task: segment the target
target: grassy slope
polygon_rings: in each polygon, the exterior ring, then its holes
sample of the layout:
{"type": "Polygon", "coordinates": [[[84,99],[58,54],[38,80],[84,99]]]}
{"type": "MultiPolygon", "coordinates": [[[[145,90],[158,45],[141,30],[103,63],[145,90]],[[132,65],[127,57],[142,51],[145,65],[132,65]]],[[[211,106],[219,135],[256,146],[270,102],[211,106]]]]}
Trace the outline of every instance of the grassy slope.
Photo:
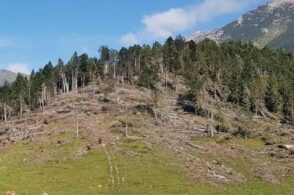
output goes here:
{"type": "Polygon", "coordinates": [[[94,194],[98,192],[105,192],[106,188],[98,188],[98,185],[107,186],[107,161],[103,152],[97,151],[87,154],[86,156],[80,157],[74,154],[84,144],[81,140],[77,143],[71,136],[63,135],[58,137],[59,139],[66,140],[68,144],[64,146],[56,146],[57,136],[47,140],[43,143],[23,145],[17,145],[5,152],[3,156],[0,157],[0,192],[13,189],[16,190],[22,194],[41,194],[46,191],[49,194],[83,194],[86,192],[90,194],[94,194]]]}
{"type": "Polygon", "coordinates": [[[41,194],[45,192],[56,195],[73,194],[292,194],[294,181],[291,181],[283,186],[272,186],[256,181],[251,181],[241,186],[230,186],[214,187],[201,184],[190,183],[181,170],[174,165],[175,159],[169,154],[161,150],[150,150],[143,143],[129,141],[123,143],[115,154],[113,160],[120,170],[120,174],[124,177],[124,182],[119,184],[117,183],[112,187],[109,180],[109,170],[106,153],[101,149],[94,150],[80,157],[75,154],[79,148],[83,147],[87,144],[85,140],[77,141],[70,134],[62,134],[46,138],[42,138],[36,143],[31,143],[24,145],[16,145],[12,147],[7,151],[1,153],[0,160],[0,192],[2,193],[8,190],[16,190],[23,195],[28,194],[41,194]],[[67,141],[67,145],[61,146],[56,144],[57,140],[67,141]]]}

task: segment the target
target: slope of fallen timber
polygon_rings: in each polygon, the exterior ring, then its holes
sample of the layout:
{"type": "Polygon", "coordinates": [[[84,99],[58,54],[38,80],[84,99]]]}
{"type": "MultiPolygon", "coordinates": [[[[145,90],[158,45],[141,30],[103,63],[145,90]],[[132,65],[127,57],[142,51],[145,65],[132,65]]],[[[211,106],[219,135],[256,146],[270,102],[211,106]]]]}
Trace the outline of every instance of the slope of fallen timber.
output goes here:
{"type": "MultiPolygon", "coordinates": [[[[205,116],[201,117],[189,112],[185,108],[189,103],[188,99],[183,101],[183,97],[188,91],[180,80],[176,90],[164,88],[159,82],[157,86],[159,93],[155,100],[154,94],[149,90],[130,85],[115,84],[110,91],[107,83],[80,88],[78,92],[59,95],[41,111],[36,111],[0,124],[0,193],[13,190],[23,194],[95,194],[99,193],[128,194],[152,194],[156,193],[167,194],[237,194],[291,194],[293,190],[293,179],[294,157],[293,147],[294,133],[293,126],[277,123],[275,117],[257,118],[229,104],[219,102],[215,112],[215,121],[205,116]],[[209,126],[216,127],[216,131],[212,133],[209,126]]],[[[206,101],[208,105],[215,105],[214,99],[207,96],[206,101]]]]}

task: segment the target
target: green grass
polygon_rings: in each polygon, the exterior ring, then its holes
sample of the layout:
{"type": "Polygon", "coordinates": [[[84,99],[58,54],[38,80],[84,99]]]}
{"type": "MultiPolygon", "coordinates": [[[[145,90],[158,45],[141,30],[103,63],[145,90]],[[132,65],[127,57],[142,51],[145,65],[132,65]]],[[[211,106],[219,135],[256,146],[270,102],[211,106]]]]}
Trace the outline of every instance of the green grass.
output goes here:
{"type": "Polygon", "coordinates": [[[67,135],[63,135],[62,137],[58,137],[69,142],[64,146],[57,146],[56,141],[57,137],[54,137],[42,144],[16,145],[1,155],[0,160],[0,193],[3,193],[8,190],[15,190],[24,195],[28,195],[41,194],[45,192],[49,194],[59,195],[70,194],[85,194],[83,193],[93,194],[102,193],[108,191],[108,185],[107,181],[108,175],[107,160],[103,151],[96,151],[80,157],[76,156],[75,153],[84,143],[80,141],[77,141],[67,135]],[[40,163],[35,163],[42,158],[42,154],[46,155],[44,162],[40,163]],[[42,153],[36,151],[40,149],[47,151],[42,153]]]}
{"type": "Polygon", "coordinates": [[[150,152],[153,152],[143,143],[131,140],[126,140],[125,142],[120,145],[124,148],[124,149],[132,151],[137,153],[142,154],[150,152]]]}
{"type": "Polygon", "coordinates": [[[0,194],[8,190],[16,190],[22,195],[37,195],[45,192],[50,195],[117,194],[203,194],[254,194],[258,195],[277,194],[293,194],[294,190],[293,187],[294,181],[290,180],[283,185],[274,186],[257,181],[253,181],[240,185],[225,185],[218,187],[194,183],[188,180],[181,169],[176,165],[177,159],[167,152],[159,149],[150,149],[140,142],[127,140],[119,146],[120,150],[114,154],[112,161],[112,165],[118,167],[120,176],[125,181],[118,183],[116,181],[114,186],[110,185],[110,176],[108,163],[106,153],[102,150],[96,150],[82,156],[76,156],[75,154],[78,149],[86,145],[86,141],[76,140],[69,134],[53,136],[49,139],[41,139],[38,143],[23,145],[17,144],[13,146],[7,151],[0,153],[0,194]],[[56,140],[61,140],[66,141],[66,145],[60,146],[56,144],[56,140]],[[48,155],[41,162],[37,160],[43,155],[48,155]]]}
{"type": "Polygon", "coordinates": [[[251,148],[252,149],[257,149],[263,147],[264,147],[264,143],[261,139],[255,138],[244,139],[242,138],[236,137],[232,137],[228,136],[230,137],[213,137],[215,138],[207,137],[196,137],[191,140],[196,144],[205,144],[210,142],[214,142],[223,145],[236,144],[251,148]]]}
{"type": "Polygon", "coordinates": [[[201,185],[200,184],[196,186],[188,181],[188,180],[180,169],[176,167],[175,162],[177,162],[169,153],[162,150],[154,150],[150,151],[143,143],[128,140],[128,141],[122,144],[124,148],[130,152],[138,153],[138,155],[133,155],[129,156],[123,153],[116,155],[118,165],[123,172],[126,178],[126,182],[114,190],[114,194],[193,194],[197,191],[200,193],[213,192],[209,186],[201,185]]]}

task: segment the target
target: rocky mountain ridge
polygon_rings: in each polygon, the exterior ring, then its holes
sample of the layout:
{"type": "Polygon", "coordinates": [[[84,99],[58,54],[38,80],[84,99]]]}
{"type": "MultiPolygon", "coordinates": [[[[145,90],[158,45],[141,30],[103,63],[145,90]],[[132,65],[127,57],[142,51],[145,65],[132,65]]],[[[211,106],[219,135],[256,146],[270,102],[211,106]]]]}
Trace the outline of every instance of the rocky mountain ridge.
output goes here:
{"type": "Polygon", "coordinates": [[[217,42],[232,41],[253,42],[256,46],[261,48],[266,47],[277,49],[282,49],[288,51],[294,51],[294,35],[294,0],[275,0],[264,5],[260,6],[254,10],[250,11],[243,15],[237,20],[219,29],[211,31],[199,32],[199,31],[195,33],[190,37],[186,40],[193,40],[199,42],[207,38],[213,40],[217,42]]]}

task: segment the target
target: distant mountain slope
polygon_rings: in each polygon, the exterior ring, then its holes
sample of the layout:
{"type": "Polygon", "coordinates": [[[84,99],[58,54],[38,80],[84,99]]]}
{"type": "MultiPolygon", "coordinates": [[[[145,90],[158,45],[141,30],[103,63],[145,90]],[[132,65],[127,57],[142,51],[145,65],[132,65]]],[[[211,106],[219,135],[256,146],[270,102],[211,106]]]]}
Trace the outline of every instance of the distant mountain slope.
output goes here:
{"type": "Polygon", "coordinates": [[[16,78],[17,77],[17,73],[11,72],[13,71],[4,70],[0,70],[0,85],[4,84],[5,81],[9,82],[13,82],[16,78]]]}
{"type": "Polygon", "coordinates": [[[265,5],[261,6],[254,10],[250,11],[242,16],[237,20],[219,29],[213,31],[207,32],[197,32],[187,39],[192,40],[198,42],[206,38],[208,38],[220,42],[233,40],[236,41],[241,41],[245,42],[249,41],[254,42],[255,45],[261,48],[267,46],[273,48],[279,49],[281,48],[287,51],[294,51],[294,0],[275,0],[265,5]]]}

